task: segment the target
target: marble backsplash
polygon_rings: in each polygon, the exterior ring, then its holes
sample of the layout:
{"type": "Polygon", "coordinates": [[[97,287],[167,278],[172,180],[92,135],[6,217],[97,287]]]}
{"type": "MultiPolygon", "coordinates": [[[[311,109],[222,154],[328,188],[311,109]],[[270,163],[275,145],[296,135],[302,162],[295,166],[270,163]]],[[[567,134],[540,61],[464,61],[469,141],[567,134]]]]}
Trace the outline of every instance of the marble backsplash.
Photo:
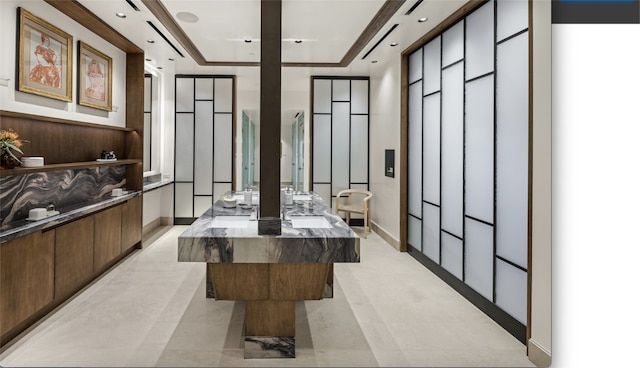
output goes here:
{"type": "Polygon", "coordinates": [[[103,166],[81,169],[29,173],[21,175],[13,175],[0,178],[0,224],[5,225],[9,223],[27,218],[31,209],[39,207],[46,207],[49,203],[53,203],[57,210],[62,211],[98,201],[111,196],[112,188],[125,188],[126,180],[126,166],[121,166],[103,166]]]}

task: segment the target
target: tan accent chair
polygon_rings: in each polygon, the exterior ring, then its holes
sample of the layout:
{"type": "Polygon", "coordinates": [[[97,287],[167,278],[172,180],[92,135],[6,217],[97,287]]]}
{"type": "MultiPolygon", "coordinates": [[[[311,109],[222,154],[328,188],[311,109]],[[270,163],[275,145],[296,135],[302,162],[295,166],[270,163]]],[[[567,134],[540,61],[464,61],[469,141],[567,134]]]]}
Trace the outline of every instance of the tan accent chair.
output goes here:
{"type": "Polygon", "coordinates": [[[336,197],[335,210],[338,215],[340,211],[345,212],[347,225],[349,222],[351,213],[363,214],[364,218],[364,238],[366,239],[370,229],[370,222],[369,201],[373,196],[372,192],[361,189],[346,189],[339,192],[336,197]],[[354,203],[353,198],[355,194],[355,198],[363,197],[362,202],[354,203]],[[343,197],[347,198],[343,201],[339,200],[343,197]]]}

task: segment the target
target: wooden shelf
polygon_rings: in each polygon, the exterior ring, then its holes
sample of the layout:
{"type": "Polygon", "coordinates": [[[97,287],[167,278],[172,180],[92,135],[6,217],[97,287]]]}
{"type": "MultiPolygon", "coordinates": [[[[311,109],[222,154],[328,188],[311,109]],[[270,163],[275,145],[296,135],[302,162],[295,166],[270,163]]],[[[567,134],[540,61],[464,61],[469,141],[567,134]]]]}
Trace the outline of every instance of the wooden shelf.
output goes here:
{"type": "Polygon", "coordinates": [[[142,163],[142,159],[120,159],[115,161],[96,161],[78,162],[55,164],[46,165],[38,167],[22,168],[24,167],[17,167],[13,169],[8,169],[0,170],[0,177],[4,177],[14,175],[21,175],[38,172],[56,171],[103,166],[109,166],[128,165],[142,163]]]}
{"type": "Polygon", "coordinates": [[[0,117],[8,117],[26,119],[62,124],[80,126],[84,127],[101,129],[117,131],[130,132],[134,131],[134,129],[127,127],[123,127],[100,124],[78,121],[71,120],[51,117],[39,115],[17,112],[2,110],[0,110],[0,117]]]}

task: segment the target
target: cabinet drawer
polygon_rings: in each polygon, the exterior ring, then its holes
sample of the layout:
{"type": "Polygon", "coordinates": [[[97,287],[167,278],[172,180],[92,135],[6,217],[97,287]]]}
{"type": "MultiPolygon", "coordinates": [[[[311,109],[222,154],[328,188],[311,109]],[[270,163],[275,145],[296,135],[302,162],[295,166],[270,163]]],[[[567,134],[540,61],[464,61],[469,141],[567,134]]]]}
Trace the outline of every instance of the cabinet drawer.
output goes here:
{"type": "Polygon", "coordinates": [[[59,227],[55,231],[55,298],[57,299],[75,291],[91,279],[94,269],[93,265],[94,261],[94,216],[90,216],[59,227]]]}
{"type": "Polygon", "coordinates": [[[8,242],[0,246],[0,323],[2,335],[43,307],[53,301],[54,293],[54,231],[44,233],[38,232],[8,242]]]}

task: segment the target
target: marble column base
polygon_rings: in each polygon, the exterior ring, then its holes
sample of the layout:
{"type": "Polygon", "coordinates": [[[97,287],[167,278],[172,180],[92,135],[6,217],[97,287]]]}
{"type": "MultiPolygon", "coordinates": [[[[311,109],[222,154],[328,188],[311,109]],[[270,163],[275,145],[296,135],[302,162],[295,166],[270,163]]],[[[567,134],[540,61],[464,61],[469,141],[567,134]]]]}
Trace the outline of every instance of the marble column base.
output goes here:
{"type": "Polygon", "coordinates": [[[323,294],[323,298],[333,298],[333,283],[326,283],[325,286],[323,294]]]}
{"type": "Polygon", "coordinates": [[[295,336],[245,336],[244,343],[244,358],[247,359],[275,358],[295,358],[295,336]]]}

